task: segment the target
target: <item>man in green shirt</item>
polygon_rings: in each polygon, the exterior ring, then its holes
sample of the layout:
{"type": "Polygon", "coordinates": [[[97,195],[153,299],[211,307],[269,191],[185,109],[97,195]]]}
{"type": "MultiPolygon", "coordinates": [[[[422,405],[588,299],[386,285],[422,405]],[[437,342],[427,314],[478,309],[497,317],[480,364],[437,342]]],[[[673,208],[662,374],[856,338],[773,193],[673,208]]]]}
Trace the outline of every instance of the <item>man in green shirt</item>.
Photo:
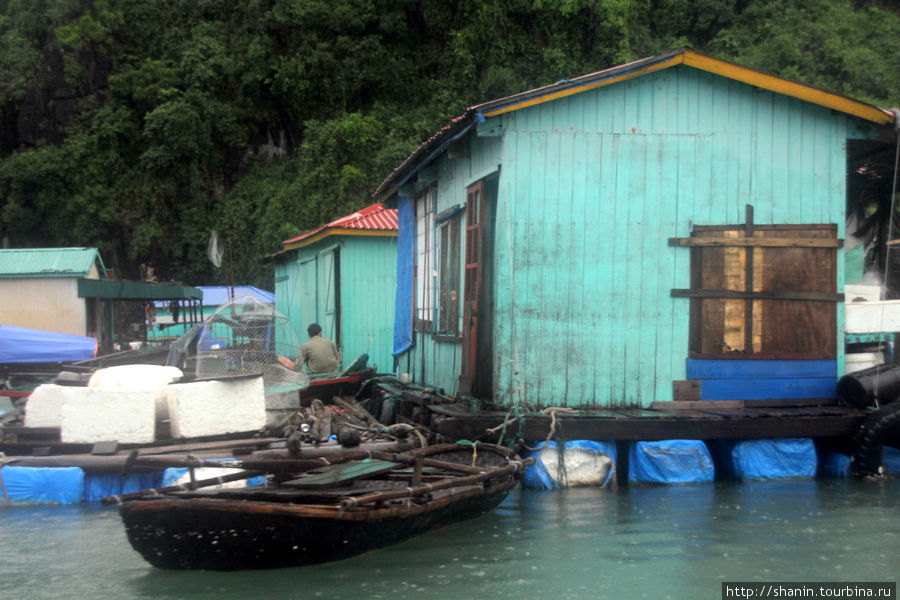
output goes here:
{"type": "Polygon", "coordinates": [[[341,365],[341,356],[332,341],[322,337],[322,328],[314,322],[307,329],[310,340],[302,346],[296,368],[300,369],[306,363],[311,374],[329,373],[340,369],[341,365]]]}

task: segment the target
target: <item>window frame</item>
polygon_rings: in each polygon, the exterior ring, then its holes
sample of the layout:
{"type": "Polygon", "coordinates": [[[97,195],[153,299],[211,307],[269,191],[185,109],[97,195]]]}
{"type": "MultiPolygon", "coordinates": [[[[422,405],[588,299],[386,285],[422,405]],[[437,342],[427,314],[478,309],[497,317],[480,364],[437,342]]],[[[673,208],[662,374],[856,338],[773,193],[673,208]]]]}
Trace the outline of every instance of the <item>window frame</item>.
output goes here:
{"type": "Polygon", "coordinates": [[[414,328],[418,330],[431,331],[433,327],[435,306],[434,298],[435,280],[434,257],[434,209],[436,202],[436,195],[434,186],[430,186],[417,193],[414,199],[414,204],[416,228],[416,248],[414,274],[414,291],[415,295],[414,328]]]}
{"type": "Polygon", "coordinates": [[[434,338],[445,341],[462,341],[461,321],[462,313],[462,234],[461,236],[463,206],[456,205],[438,215],[435,219],[435,241],[436,279],[435,283],[436,309],[437,314],[434,323],[434,338]]]}

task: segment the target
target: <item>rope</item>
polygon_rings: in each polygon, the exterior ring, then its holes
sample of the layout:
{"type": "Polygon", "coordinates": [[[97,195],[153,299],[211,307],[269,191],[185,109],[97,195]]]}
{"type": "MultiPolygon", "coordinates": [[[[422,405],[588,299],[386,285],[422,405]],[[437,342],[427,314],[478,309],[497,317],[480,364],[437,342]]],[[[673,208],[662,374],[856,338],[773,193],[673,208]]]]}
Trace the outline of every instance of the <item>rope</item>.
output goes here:
{"type": "Polygon", "coordinates": [[[4,482],[2,475],[2,466],[7,462],[5,453],[0,452],[0,490],[2,490],[3,497],[5,502],[9,504],[10,500],[9,495],[4,482]]]}
{"type": "Polygon", "coordinates": [[[477,456],[477,451],[478,441],[462,440],[457,440],[456,445],[471,446],[473,451],[472,456],[472,462],[471,466],[476,466],[477,456]]]}
{"type": "Polygon", "coordinates": [[[392,425],[375,428],[357,425],[350,423],[345,423],[340,426],[345,427],[376,435],[386,435],[396,440],[397,436],[393,431],[397,429],[403,429],[416,435],[420,443],[420,447],[424,447],[428,445],[427,441],[423,434],[414,426],[404,423],[396,423],[392,425]]]}
{"type": "MultiPolygon", "coordinates": [[[[900,111],[894,110],[895,122],[895,129],[897,132],[897,140],[895,154],[895,163],[890,192],[891,196],[888,233],[886,244],[885,259],[883,278],[885,289],[889,289],[890,258],[891,246],[890,242],[894,232],[894,221],[898,172],[898,164],[900,164],[900,125],[897,124],[900,119],[900,111]]],[[[879,378],[876,376],[873,386],[873,391],[876,402],[876,410],[878,407],[878,394],[879,378]]],[[[882,303],[881,312],[882,329],[883,327],[885,306],[882,303]]]]}
{"type": "Polygon", "coordinates": [[[551,424],[547,435],[543,441],[538,446],[534,448],[524,445],[524,447],[530,451],[536,451],[541,449],[555,436],[557,429],[557,412],[572,414],[579,412],[574,409],[566,407],[547,407],[542,412],[545,416],[548,415],[551,417],[551,424]]]}

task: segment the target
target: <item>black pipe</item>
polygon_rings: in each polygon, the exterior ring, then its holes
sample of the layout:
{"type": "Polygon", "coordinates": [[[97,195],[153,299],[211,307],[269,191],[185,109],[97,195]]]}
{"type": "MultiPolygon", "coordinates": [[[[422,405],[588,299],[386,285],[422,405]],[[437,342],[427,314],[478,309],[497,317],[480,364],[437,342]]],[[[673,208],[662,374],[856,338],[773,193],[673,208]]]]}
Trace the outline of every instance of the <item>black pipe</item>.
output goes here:
{"type": "Polygon", "coordinates": [[[882,404],[890,403],[900,395],[900,366],[879,365],[870,368],[845,375],[839,379],[837,386],[837,394],[839,399],[846,404],[858,408],[864,408],[873,404],[876,399],[882,404]]]}

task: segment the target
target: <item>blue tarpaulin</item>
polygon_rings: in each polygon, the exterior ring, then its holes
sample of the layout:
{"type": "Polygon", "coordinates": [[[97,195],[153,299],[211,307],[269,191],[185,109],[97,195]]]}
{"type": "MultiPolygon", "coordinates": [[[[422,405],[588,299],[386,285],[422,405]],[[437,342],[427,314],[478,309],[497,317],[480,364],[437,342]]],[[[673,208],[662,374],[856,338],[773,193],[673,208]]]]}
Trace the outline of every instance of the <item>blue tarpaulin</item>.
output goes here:
{"type": "Polygon", "coordinates": [[[44,363],[73,362],[92,359],[96,356],[97,342],[95,338],[0,324],[0,363],[44,363]]]}
{"type": "Polygon", "coordinates": [[[843,453],[831,451],[824,451],[819,454],[819,462],[817,474],[823,477],[848,477],[851,475],[850,464],[850,457],[843,453]]]}
{"type": "MultiPolygon", "coordinates": [[[[189,473],[189,469],[181,467],[171,467],[165,469],[162,475],[161,484],[164,487],[175,485],[178,480],[189,473]]],[[[262,475],[243,480],[239,480],[240,483],[250,487],[260,485],[264,485],[268,479],[266,475],[262,475]]],[[[198,480],[204,478],[203,471],[195,471],[198,480]]],[[[213,461],[218,460],[233,460],[231,459],[209,459],[213,461]]],[[[235,473],[239,472],[237,469],[231,469],[235,473]]],[[[214,468],[212,467],[202,467],[201,469],[214,468]]]]}
{"type": "Polygon", "coordinates": [[[636,483],[647,483],[668,484],[712,482],[715,474],[712,458],[704,441],[675,439],[651,442],[636,442],[632,444],[629,456],[629,481],[636,483]]]}
{"type": "Polygon", "coordinates": [[[153,488],[161,487],[163,476],[163,471],[147,473],[131,473],[124,476],[117,474],[93,474],[85,476],[85,486],[84,497],[87,502],[99,502],[104,497],[131,493],[153,488]]]}
{"type": "Polygon", "coordinates": [[[758,480],[815,477],[817,468],[817,456],[813,440],[808,438],[791,438],[789,439],[765,439],[730,442],[723,444],[723,465],[738,480],[758,480]]]}
{"type": "MultiPolygon", "coordinates": [[[[569,457],[577,453],[581,459],[586,457],[590,460],[586,466],[588,471],[593,467],[597,468],[599,475],[604,466],[599,464],[599,458],[609,458],[612,462],[612,466],[605,475],[603,480],[592,485],[607,485],[615,474],[616,448],[615,442],[581,440],[565,441],[563,455],[569,454],[565,462],[566,469],[575,468],[583,471],[584,467],[575,467],[569,457]]],[[[548,467],[542,459],[541,454],[544,449],[558,449],[558,444],[553,441],[548,441],[539,445],[536,450],[530,450],[522,452],[523,458],[532,456],[536,459],[534,464],[526,468],[522,481],[522,485],[527,488],[547,490],[567,486],[559,481],[558,458],[548,467]]],[[[584,464],[583,459],[576,462],[584,464]]],[[[566,471],[566,476],[572,479],[566,471]]]]}
{"type": "MultiPolygon", "coordinates": [[[[41,468],[10,466],[0,467],[0,476],[3,480],[4,488],[10,502],[34,504],[69,504],[81,502],[84,496],[84,486],[85,476],[83,470],[77,467],[47,468],[41,468]]],[[[0,496],[0,502],[5,500],[0,496]]]]}
{"type": "MultiPolygon", "coordinates": [[[[825,477],[851,477],[851,460],[850,456],[839,452],[829,451],[825,451],[819,454],[819,464],[818,475],[825,477]]],[[[883,446],[883,466],[885,474],[896,476],[900,476],[900,450],[887,446],[883,446]]]]}
{"type": "Polygon", "coordinates": [[[415,219],[413,201],[411,197],[401,196],[398,200],[398,250],[393,352],[395,359],[395,370],[397,365],[398,357],[410,349],[413,344],[413,325],[414,273],[415,249],[415,219]]]}

